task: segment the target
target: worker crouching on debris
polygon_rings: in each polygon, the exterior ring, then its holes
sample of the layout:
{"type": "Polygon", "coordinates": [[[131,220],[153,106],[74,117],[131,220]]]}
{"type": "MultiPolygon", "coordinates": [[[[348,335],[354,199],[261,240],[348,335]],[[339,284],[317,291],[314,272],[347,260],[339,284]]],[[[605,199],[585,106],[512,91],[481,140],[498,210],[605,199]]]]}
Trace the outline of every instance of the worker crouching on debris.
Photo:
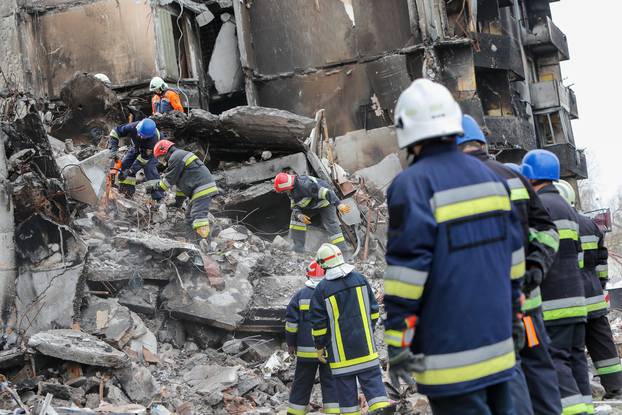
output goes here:
{"type": "Polygon", "coordinates": [[[511,283],[523,277],[525,265],[520,223],[511,205],[508,187],[505,182],[478,160],[459,151],[454,140],[463,133],[461,109],[446,87],[426,79],[418,79],[400,95],[395,112],[398,147],[407,148],[414,162],[395,178],[387,193],[389,225],[384,281],[385,327],[385,341],[388,346],[391,383],[398,389],[400,378],[413,385],[411,375],[414,371],[418,392],[427,395],[434,415],[478,414],[515,415],[509,382],[516,362],[513,335],[520,309],[520,291],[511,283]]]}
{"type": "Polygon", "coordinates": [[[358,396],[357,379],[366,398],[370,413],[393,413],[393,409],[387,397],[379,364],[377,348],[374,339],[374,328],[379,315],[379,308],[369,283],[363,275],[355,271],[353,266],[345,263],[342,253],[337,246],[324,243],[316,254],[316,261],[326,272],[324,279],[318,284],[311,300],[311,316],[312,333],[319,361],[328,364],[335,379],[336,389],[341,414],[360,414],[358,396]]]}
{"type": "MultiPolygon", "coordinates": [[[[136,179],[136,174],[142,169],[144,172],[146,180],[156,180],[160,177],[157,168],[157,161],[153,155],[153,149],[160,136],[159,132],[154,121],[150,119],[144,119],[144,120],[121,125],[115,128],[110,132],[108,145],[111,160],[110,167],[113,168],[117,159],[117,154],[119,146],[119,139],[122,137],[129,137],[132,144],[122,160],[122,164],[121,169],[117,176],[118,183],[121,191],[130,197],[135,193],[136,179]]],[[[163,191],[155,191],[151,196],[154,200],[159,201],[163,196],[163,191]]]]}
{"type": "Polygon", "coordinates": [[[149,90],[154,94],[152,98],[152,114],[161,114],[175,111],[184,112],[184,111],[179,94],[175,91],[169,88],[166,82],[161,77],[153,77],[150,83],[149,90]]]}
{"type": "Polygon", "coordinates": [[[307,226],[312,223],[311,221],[314,216],[319,216],[324,227],[330,235],[330,243],[338,246],[342,252],[347,252],[347,247],[335,208],[342,213],[348,213],[352,209],[347,205],[342,203],[335,193],[325,181],[311,176],[298,176],[285,173],[278,173],[274,181],[274,188],[277,193],[286,192],[290,198],[292,211],[290,223],[290,235],[294,242],[294,250],[300,253],[304,252],[307,226]]]}
{"type": "Polygon", "coordinates": [[[515,208],[522,226],[523,243],[526,255],[526,271],[522,289],[526,297],[522,308],[525,330],[524,341],[517,358],[520,362],[516,367],[516,372],[511,383],[511,390],[517,415],[559,415],[562,411],[556,370],[548,350],[548,338],[542,316],[540,286],[555,258],[559,245],[559,236],[552,220],[526,178],[515,170],[521,170],[519,166],[512,168],[490,158],[487,149],[487,141],[483,132],[475,120],[468,115],[464,115],[462,125],[465,134],[458,137],[456,143],[463,152],[477,158],[501,178],[505,179],[510,191],[510,199],[515,208]]]}
{"type": "Polygon", "coordinates": [[[167,167],[159,182],[149,184],[147,191],[167,191],[174,186],[178,189],[176,197],[182,196],[190,199],[186,212],[186,218],[191,240],[197,242],[209,236],[210,226],[208,217],[211,198],[219,191],[209,170],[196,154],[175,147],[173,142],[166,140],[161,140],[155,145],[153,152],[158,161],[167,167]]]}
{"type": "Polygon", "coordinates": [[[324,277],[325,273],[324,269],[314,260],[308,267],[306,272],[307,280],[304,287],[294,295],[289,304],[286,313],[286,339],[290,353],[297,357],[296,367],[289,402],[287,414],[302,415],[306,414],[316,375],[319,370],[323,404],[323,412],[327,414],[339,414],[340,412],[335,383],[328,364],[319,362],[313,339],[311,323],[309,316],[310,312],[310,303],[317,286],[324,277]]]}

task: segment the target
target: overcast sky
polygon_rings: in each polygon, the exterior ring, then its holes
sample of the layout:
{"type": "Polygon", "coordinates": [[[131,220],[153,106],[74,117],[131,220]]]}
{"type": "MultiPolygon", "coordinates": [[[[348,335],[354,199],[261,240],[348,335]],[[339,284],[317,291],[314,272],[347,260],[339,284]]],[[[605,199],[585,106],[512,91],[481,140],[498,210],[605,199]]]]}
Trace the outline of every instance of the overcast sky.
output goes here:
{"type": "Polygon", "coordinates": [[[570,60],[562,63],[562,69],[565,85],[572,85],[577,97],[579,113],[579,119],[572,122],[577,147],[586,149],[588,154],[589,175],[594,179],[594,185],[599,193],[603,204],[622,189],[622,49],[620,45],[620,16],[622,16],[622,0],[593,0],[589,2],[577,0],[562,0],[551,4],[553,22],[567,35],[570,52],[570,60]]]}

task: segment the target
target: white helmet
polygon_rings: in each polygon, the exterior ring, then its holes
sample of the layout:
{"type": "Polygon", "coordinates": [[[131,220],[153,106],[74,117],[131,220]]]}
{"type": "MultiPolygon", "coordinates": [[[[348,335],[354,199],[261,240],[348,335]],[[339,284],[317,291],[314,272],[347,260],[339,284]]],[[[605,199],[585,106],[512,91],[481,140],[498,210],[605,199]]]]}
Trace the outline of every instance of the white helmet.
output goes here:
{"type": "Polygon", "coordinates": [[[163,91],[164,89],[168,89],[168,86],[164,80],[160,77],[153,77],[151,81],[150,80],[150,84],[149,88],[150,92],[154,92],[158,90],[163,91]]]}
{"type": "Polygon", "coordinates": [[[107,87],[111,87],[112,84],[111,81],[108,76],[102,73],[98,73],[94,75],[94,77],[104,83],[107,87]]]}
{"type": "Polygon", "coordinates": [[[445,86],[426,79],[417,79],[401,94],[398,100],[395,111],[396,129],[399,147],[404,148],[421,141],[432,138],[463,134],[462,121],[462,111],[450,92],[445,86]]]}
{"type": "Polygon", "coordinates": [[[576,201],[576,194],[574,189],[571,184],[564,180],[555,181],[554,184],[560,194],[566,201],[568,203],[574,208],[576,201]]]}

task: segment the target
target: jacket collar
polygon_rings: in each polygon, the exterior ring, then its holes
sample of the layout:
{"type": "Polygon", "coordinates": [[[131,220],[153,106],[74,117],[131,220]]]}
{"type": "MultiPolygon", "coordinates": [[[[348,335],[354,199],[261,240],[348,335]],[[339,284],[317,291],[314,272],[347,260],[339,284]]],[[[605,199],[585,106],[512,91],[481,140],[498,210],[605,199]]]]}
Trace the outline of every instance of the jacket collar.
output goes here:
{"type": "Polygon", "coordinates": [[[552,184],[551,184],[542,188],[537,192],[538,194],[545,193],[554,193],[559,194],[559,192],[556,187],[552,184]]]}
{"type": "Polygon", "coordinates": [[[347,264],[343,264],[336,267],[326,270],[325,278],[328,280],[333,280],[344,277],[350,273],[354,270],[354,266],[347,264]]]}
{"type": "Polygon", "coordinates": [[[458,151],[456,144],[450,141],[440,140],[436,141],[431,141],[425,144],[422,149],[420,154],[415,159],[420,159],[442,153],[450,152],[454,151],[458,151]]]}

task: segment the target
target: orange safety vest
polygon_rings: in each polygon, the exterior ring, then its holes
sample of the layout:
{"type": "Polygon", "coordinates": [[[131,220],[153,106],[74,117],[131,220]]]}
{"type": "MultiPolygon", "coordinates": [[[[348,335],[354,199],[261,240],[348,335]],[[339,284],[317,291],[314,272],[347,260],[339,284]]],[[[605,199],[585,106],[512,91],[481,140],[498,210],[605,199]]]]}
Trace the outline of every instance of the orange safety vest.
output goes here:
{"type": "Polygon", "coordinates": [[[165,113],[169,112],[174,111],[184,112],[180,97],[178,93],[174,91],[169,89],[160,96],[156,94],[152,98],[152,114],[165,113]]]}

